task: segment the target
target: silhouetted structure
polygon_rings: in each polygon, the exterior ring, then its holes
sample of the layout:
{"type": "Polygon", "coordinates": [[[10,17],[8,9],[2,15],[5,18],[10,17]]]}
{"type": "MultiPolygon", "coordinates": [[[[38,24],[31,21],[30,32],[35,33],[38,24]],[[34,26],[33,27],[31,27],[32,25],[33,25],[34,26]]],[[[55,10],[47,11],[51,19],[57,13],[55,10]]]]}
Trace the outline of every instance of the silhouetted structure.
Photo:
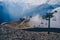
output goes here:
{"type": "Polygon", "coordinates": [[[52,15],[58,11],[55,11],[51,13],[47,13],[47,14],[43,16],[43,20],[44,19],[48,20],[48,35],[50,32],[49,33],[50,25],[50,18],[55,17],[52,15]]]}

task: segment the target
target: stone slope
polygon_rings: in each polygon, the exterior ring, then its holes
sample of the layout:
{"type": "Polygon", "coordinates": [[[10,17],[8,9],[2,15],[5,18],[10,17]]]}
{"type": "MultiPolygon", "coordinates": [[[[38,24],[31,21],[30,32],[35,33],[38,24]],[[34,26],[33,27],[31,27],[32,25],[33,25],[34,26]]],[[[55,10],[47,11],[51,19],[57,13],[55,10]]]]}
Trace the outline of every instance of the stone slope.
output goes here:
{"type": "Polygon", "coordinates": [[[60,40],[60,33],[56,33],[52,32],[49,34],[46,33],[48,32],[32,32],[34,31],[31,32],[20,29],[15,29],[3,26],[0,26],[0,40],[60,40]]]}

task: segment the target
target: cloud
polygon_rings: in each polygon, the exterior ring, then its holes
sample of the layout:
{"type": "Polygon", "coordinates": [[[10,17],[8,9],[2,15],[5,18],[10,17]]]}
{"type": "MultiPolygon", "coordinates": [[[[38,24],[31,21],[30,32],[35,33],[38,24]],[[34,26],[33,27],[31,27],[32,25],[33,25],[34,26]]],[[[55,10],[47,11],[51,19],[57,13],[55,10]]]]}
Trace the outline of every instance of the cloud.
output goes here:
{"type": "Polygon", "coordinates": [[[4,1],[2,0],[0,0],[0,1],[4,1]]]}
{"type": "MultiPolygon", "coordinates": [[[[32,26],[30,27],[35,27],[33,26],[38,27],[44,28],[48,27],[48,21],[44,19],[42,19],[42,18],[39,14],[35,14],[32,18],[31,17],[29,22],[28,23],[32,26]],[[44,24],[41,24],[42,23],[44,24]]],[[[53,10],[52,11],[52,12],[57,11],[57,13],[54,13],[53,16],[55,17],[51,18],[50,25],[51,28],[60,28],[60,7],[57,8],[53,10]]]]}
{"type": "Polygon", "coordinates": [[[41,18],[43,17],[38,14],[35,14],[31,19],[30,17],[30,21],[28,23],[31,27],[35,27],[46,28],[47,26],[47,21],[41,18]]]}
{"type": "Polygon", "coordinates": [[[39,5],[45,3],[46,3],[47,0],[3,0],[6,1],[16,3],[28,3],[32,5],[39,5]]]}
{"type": "Polygon", "coordinates": [[[56,4],[60,4],[60,0],[51,0],[47,3],[52,5],[56,4]]]}
{"type": "Polygon", "coordinates": [[[40,0],[4,0],[3,2],[5,3],[6,9],[8,9],[10,17],[11,17],[13,21],[14,18],[14,21],[17,17],[18,20],[19,18],[24,16],[26,13],[24,12],[28,12],[26,11],[33,9],[35,5],[36,6],[44,3],[47,1],[43,0],[42,1],[40,0]]]}
{"type": "MultiPolygon", "coordinates": [[[[16,20],[16,19],[19,19],[21,17],[25,15],[25,12],[28,12],[28,9],[30,11],[32,10],[33,13],[33,11],[36,12],[37,15],[33,16],[30,20],[30,22],[29,23],[38,26],[39,24],[42,27],[43,26],[43,27],[46,27],[45,23],[46,24],[46,20],[44,20],[41,18],[41,16],[39,16],[40,14],[39,13],[43,14],[42,13],[46,13],[48,10],[53,9],[55,6],[52,8],[52,6],[51,5],[45,5],[44,3],[46,3],[47,0],[4,0],[5,5],[7,10],[8,9],[8,11],[11,18],[13,19],[16,20]],[[35,11],[31,9],[34,7],[34,5],[40,5],[38,6],[39,8],[36,9],[35,11]],[[43,25],[41,25],[41,19],[44,22],[44,26],[43,25]],[[40,4],[44,4],[45,6],[42,5],[42,6],[40,4]],[[49,7],[49,6],[51,6],[49,7]],[[36,10],[38,10],[36,11],[36,10]],[[30,5],[31,4],[31,5],[30,5]],[[40,9],[39,9],[40,8],[40,9]]],[[[53,10],[58,10],[58,12],[56,14],[53,15],[56,17],[56,21],[53,21],[54,17],[51,19],[51,27],[59,27],[60,25],[59,25],[60,24],[60,11],[59,12],[60,8],[58,8],[53,10]]],[[[54,4],[55,5],[55,4],[59,4],[60,1],[59,0],[51,0],[48,2],[48,4],[54,4]]],[[[1,1],[1,0],[0,0],[1,1]]],[[[30,13],[31,14],[31,13],[30,13]]]]}
{"type": "Polygon", "coordinates": [[[53,18],[51,20],[51,27],[60,28],[60,7],[57,8],[52,11],[55,11],[56,9],[57,13],[55,13],[53,18]],[[54,20],[55,20],[55,21],[54,22],[54,20]]]}
{"type": "Polygon", "coordinates": [[[29,23],[33,28],[33,26],[37,26],[40,25],[41,19],[40,15],[36,14],[31,18],[30,19],[29,23]]]}
{"type": "Polygon", "coordinates": [[[46,3],[47,0],[26,0],[25,3],[29,3],[33,5],[38,5],[46,3]]]}

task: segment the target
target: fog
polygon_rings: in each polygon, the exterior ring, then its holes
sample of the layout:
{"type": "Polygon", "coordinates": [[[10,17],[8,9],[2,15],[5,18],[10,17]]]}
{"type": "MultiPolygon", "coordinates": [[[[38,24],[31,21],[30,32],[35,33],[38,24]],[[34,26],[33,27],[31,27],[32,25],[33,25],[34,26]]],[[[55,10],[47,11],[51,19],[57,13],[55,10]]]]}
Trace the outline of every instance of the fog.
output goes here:
{"type": "Polygon", "coordinates": [[[60,23],[60,11],[59,10],[60,10],[59,6],[60,7],[60,4],[59,3],[60,3],[60,1],[59,0],[43,0],[41,1],[41,0],[33,0],[33,1],[32,0],[0,0],[0,23],[4,22],[15,21],[15,20],[19,20],[19,18],[21,18],[26,16],[33,16],[30,20],[29,24],[31,24],[31,22],[34,22],[32,24],[38,26],[39,25],[45,27],[46,26],[47,27],[48,23],[47,23],[47,25],[45,25],[46,24],[46,20],[44,20],[42,19],[42,15],[43,15],[50,11],[51,12],[52,10],[57,10],[58,12],[54,14],[54,17],[53,18],[51,18],[51,27],[56,27],[59,28],[60,25],[59,24],[60,23]],[[44,23],[44,26],[43,25],[40,25],[41,24],[41,20],[42,20],[42,22],[44,23]],[[56,21],[54,21],[56,19],[56,21]],[[34,15],[34,16],[33,15],[34,15]]]}

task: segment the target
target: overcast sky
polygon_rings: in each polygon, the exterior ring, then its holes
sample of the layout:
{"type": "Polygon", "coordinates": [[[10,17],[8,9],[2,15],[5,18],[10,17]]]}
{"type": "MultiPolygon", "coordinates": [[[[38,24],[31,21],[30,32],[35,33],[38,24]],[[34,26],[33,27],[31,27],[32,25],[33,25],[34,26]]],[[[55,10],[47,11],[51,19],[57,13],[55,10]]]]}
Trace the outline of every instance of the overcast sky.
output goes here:
{"type": "Polygon", "coordinates": [[[29,3],[33,5],[38,5],[44,3],[46,3],[48,1],[50,1],[47,3],[51,4],[53,4],[60,3],[60,0],[1,0],[0,1],[7,1],[17,3],[29,3]]]}
{"type": "MultiPolygon", "coordinates": [[[[43,4],[48,3],[49,5],[60,4],[60,0],[0,0],[1,1],[5,2],[5,4],[10,13],[10,14],[12,18],[16,18],[20,19],[17,17],[20,17],[22,11],[23,12],[27,10],[25,9],[29,9],[31,5],[39,5],[43,4]],[[25,5],[25,3],[26,3],[26,4],[25,5]],[[28,4],[28,5],[27,6],[27,4],[28,4]]],[[[59,21],[55,21],[57,22],[51,20],[51,26],[52,24],[55,28],[55,26],[60,26],[60,10],[59,12],[60,8],[56,9],[53,9],[58,11],[57,14],[54,15],[58,18],[55,18],[59,21]],[[55,24],[54,25],[54,23],[55,23],[55,24]]],[[[34,18],[35,18],[35,17],[34,16],[34,18]]]]}
{"type": "Polygon", "coordinates": [[[46,3],[47,0],[3,0],[5,1],[17,3],[28,3],[34,5],[39,5],[43,3],[46,3]]]}

